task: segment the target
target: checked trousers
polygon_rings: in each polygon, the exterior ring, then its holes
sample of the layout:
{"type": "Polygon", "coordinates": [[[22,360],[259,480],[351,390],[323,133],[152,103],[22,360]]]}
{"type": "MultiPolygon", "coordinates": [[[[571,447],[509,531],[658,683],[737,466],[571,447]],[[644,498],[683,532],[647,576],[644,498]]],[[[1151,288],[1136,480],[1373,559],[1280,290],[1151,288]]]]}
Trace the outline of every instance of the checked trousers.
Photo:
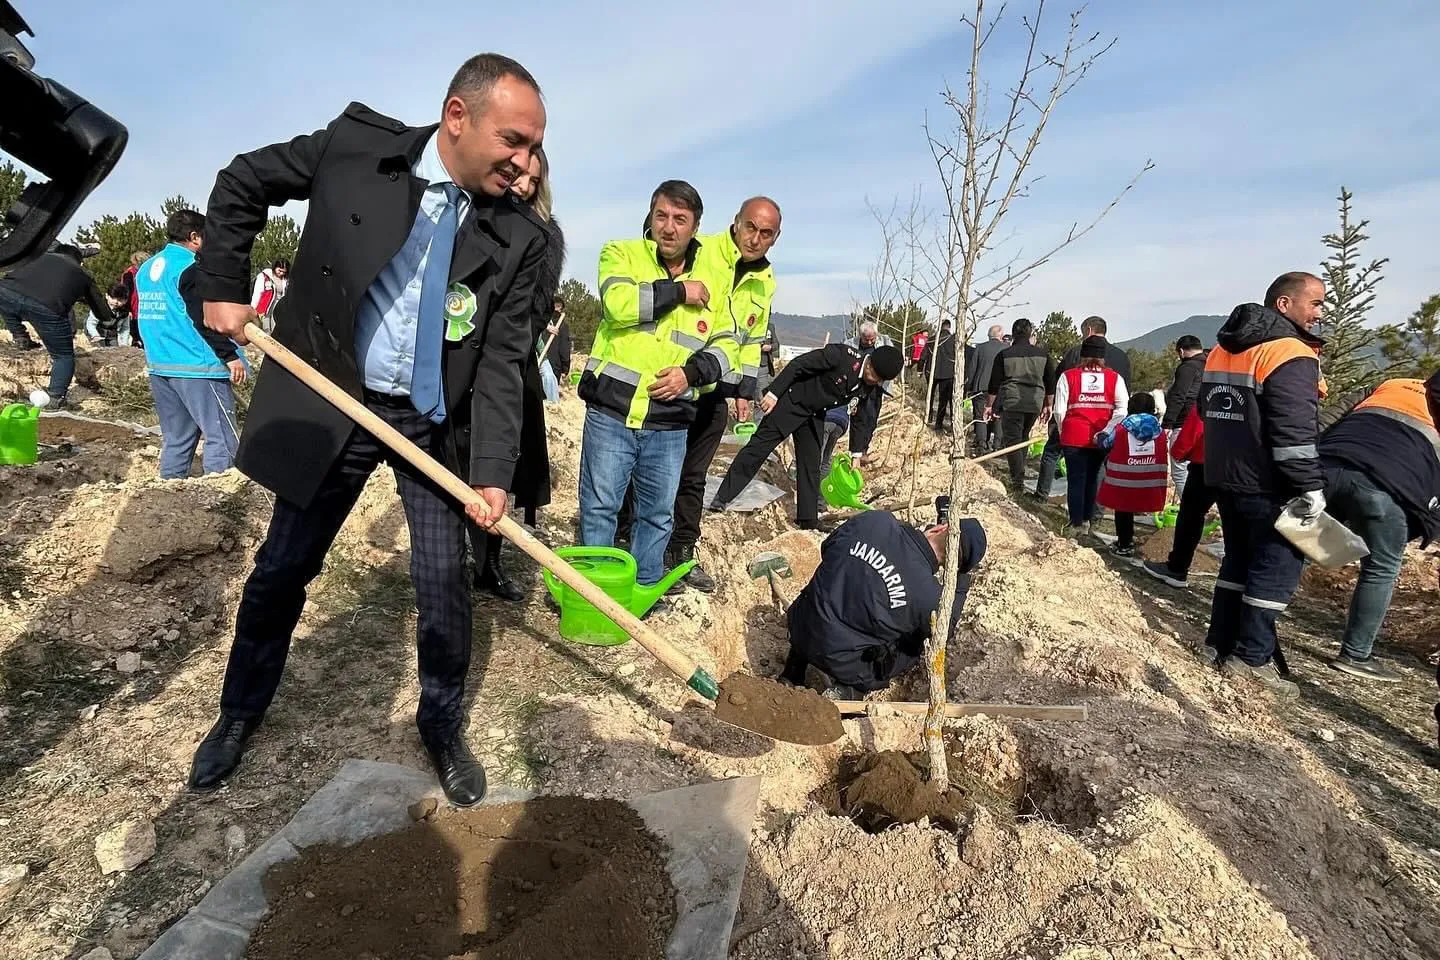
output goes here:
{"type": "MultiPolygon", "coordinates": [[[[418,667],[421,690],[416,723],[426,744],[439,744],[459,732],[463,717],[463,695],[472,642],[472,612],[465,555],[467,521],[459,504],[397,455],[393,457],[371,434],[357,428],[333,465],[310,506],[303,509],[278,497],[265,541],[260,548],[239,605],[235,635],[222,688],[221,712],[241,719],[260,718],[271,703],[281,680],[294,631],[305,603],[307,586],[320,573],[324,558],[372,472],[382,461],[392,463],[412,542],[410,571],[416,594],[418,667]]],[[[442,430],[413,410],[408,397],[384,397],[366,392],[366,405],[406,437],[442,461],[442,430]]]]}

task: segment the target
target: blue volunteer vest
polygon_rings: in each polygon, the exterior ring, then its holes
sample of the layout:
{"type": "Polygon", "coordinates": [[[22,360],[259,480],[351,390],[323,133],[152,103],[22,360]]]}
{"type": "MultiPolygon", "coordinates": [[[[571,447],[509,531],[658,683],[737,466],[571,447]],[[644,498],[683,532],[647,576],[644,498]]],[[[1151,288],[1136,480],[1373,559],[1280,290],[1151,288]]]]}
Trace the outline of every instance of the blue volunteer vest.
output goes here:
{"type": "Polygon", "coordinates": [[[229,379],[230,373],[198,331],[188,314],[178,288],[180,275],[195,262],[195,253],[178,244],[170,243],[140,266],[135,277],[138,300],[138,317],[144,341],[148,374],[167,377],[198,379],[229,379]]]}

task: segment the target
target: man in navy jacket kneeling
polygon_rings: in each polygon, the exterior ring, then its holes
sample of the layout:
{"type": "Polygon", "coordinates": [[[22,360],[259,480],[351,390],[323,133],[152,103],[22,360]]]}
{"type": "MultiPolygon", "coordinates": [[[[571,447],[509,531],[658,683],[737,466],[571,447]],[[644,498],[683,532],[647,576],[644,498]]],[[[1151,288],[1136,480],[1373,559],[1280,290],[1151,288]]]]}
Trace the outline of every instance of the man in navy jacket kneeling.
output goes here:
{"type": "Polygon", "coordinates": [[[970,583],[969,573],[983,558],[986,548],[985,531],[977,520],[965,518],[954,525],[939,523],[922,531],[903,523],[891,513],[877,510],[863,513],[839,526],[822,544],[820,566],[787,613],[791,649],[781,679],[797,686],[804,684],[806,666],[817,667],[839,688],[831,692],[841,699],[882,689],[920,660],[942,593],[937,579],[951,534],[961,537],[961,565],[955,606],[949,622],[953,623],[963,607],[970,583]]]}

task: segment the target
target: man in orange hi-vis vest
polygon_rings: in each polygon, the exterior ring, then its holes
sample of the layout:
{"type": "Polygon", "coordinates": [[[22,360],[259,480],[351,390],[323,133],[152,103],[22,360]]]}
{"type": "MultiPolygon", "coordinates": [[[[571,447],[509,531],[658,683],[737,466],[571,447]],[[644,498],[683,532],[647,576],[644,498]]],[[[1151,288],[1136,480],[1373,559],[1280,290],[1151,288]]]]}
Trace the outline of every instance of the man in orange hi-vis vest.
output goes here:
{"type": "Polygon", "coordinates": [[[1264,305],[1249,303],[1237,306],[1217,334],[1217,345],[1206,361],[1199,402],[1204,420],[1204,460],[1207,485],[1215,489],[1224,530],[1225,554],[1217,579],[1206,649],[1228,675],[1252,679],[1284,698],[1298,697],[1299,687],[1281,676],[1273,660],[1277,649],[1276,623],[1296,590],[1303,567],[1303,557],[1273,526],[1286,506],[1304,518],[1316,518],[1325,508],[1325,481],[1316,446],[1321,385],[1318,352],[1324,341],[1310,333],[1324,306],[1325,284],[1313,274],[1294,272],[1278,277],[1267,291],[1264,305]]]}
{"type": "Polygon", "coordinates": [[[1328,510],[1363,539],[1371,552],[1362,561],[1340,650],[1330,666],[1345,674],[1370,681],[1397,682],[1402,678],[1373,657],[1373,648],[1401,569],[1407,542],[1418,537],[1423,547],[1440,535],[1440,416],[1440,372],[1428,379],[1393,379],[1343,398],[1321,416],[1322,426],[1328,426],[1317,445],[1325,473],[1328,510]]]}

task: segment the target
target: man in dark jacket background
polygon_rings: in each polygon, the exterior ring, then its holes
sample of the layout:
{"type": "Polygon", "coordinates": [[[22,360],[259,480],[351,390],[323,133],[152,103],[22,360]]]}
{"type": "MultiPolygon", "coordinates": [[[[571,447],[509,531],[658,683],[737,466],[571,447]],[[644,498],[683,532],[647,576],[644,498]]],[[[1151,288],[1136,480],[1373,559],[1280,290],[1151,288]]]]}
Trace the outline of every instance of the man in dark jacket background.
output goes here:
{"type": "MultiPolygon", "coordinates": [[[[1048,418],[1053,398],[1055,378],[1055,362],[1045,347],[1035,345],[1032,321],[1021,317],[1012,326],[1013,343],[995,358],[984,413],[985,420],[991,420],[997,399],[1004,406],[1000,424],[1002,448],[1012,446],[1027,438],[1037,421],[1048,418]]],[[[1023,489],[1026,450],[1022,448],[1007,455],[1011,482],[1017,491],[1023,489]]]]}
{"type": "MultiPolygon", "coordinates": [[[[1103,317],[1092,315],[1081,322],[1081,338],[1099,337],[1105,340],[1105,367],[1115,371],[1126,384],[1128,393],[1134,393],[1134,386],[1131,382],[1131,369],[1128,353],[1107,340],[1108,325],[1103,317]]],[[[1040,464],[1035,498],[1042,502],[1048,502],[1062,451],[1059,439],[1059,424],[1051,422],[1040,464]]],[[[1059,377],[1069,370],[1081,365],[1081,345],[1077,343],[1063,354],[1051,379],[1047,381],[1047,392],[1053,396],[1059,377]]]]}
{"type": "Polygon", "coordinates": [[[541,145],[547,119],[537,83],[523,65],[497,54],[480,54],[461,65],[444,97],[440,123],[414,128],[354,103],[323,130],[239,156],[219,174],[208,204],[205,241],[196,267],[206,326],[242,341],[256,316],[249,302],[249,257],[270,208],[294,199],[310,203],[287,294],[277,308],[275,338],[477,489],[481,502],[464,508],[277,363],[263,364],[241,442],[238,466],[276,494],[273,518],[239,605],[218,720],[196,752],[189,782],[194,790],[214,790],[234,771],[277,690],[307,589],[371,473],[383,461],[391,461],[411,534],[411,575],[416,591],[420,735],[447,799],[464,807],[480,802],[486,791],[485,773],[463,740],[465,682],[474,638],[466,556],[466,518],[488,529],[505,512],[519,447],[523,366],[534,344],[533,313],[546,242],[540,221],[505,195],[541,145]]]}
{"type": "Polygon", "coordinates": [[[64,244],[16,268],[0,281],[0,316],[20,349],[29,350],[37,347],[23,324],[28,321],[35,329],[53,362],[47,391],[53,409],[63,405],[75,371],[74,330],[71,312],[77,302],[85,300],[102,326],[113,327],[117,321],[95,282],[81,265],[81,251],[73,245],[64,244]]]}
{"type": "MultiPolygon", "coordinates": [[[[1160,425],[1169,433],[1169,444],[1172,449],[1178,432],[1185,422],[1189,412],[1195,405],[1199,395],[1206,358],[1206,352],[1200,339],[1193,335],[1187,335],[1178,339],[1175,346],[1179,361],[1171,384],[1165,395],[1165,411],[1160,425]]],[[[1172,459],[1171,473],[1177,501],[1181,496],[1188,474],[1186,462],[1172,459]]]]}
{"type": "Polygon", "coordinates": [[[927,414],[927,423],[939,433],[951,419],[955,382],[956,338],[953,334],[951,320],[943,321],[938,337],[927,342],[922,362],[928,370],[933,364],[933,393],[931,406],[927,414]]]}
{"type": "Polygon", "coordinates": [[[1002,325],[994,324],[989,327],[986,341],[975,348],[973,360],[967,360],[966,378],[963,390],[970,407],[973,423],[974,451],[976,455],[997,446],[995,442],[998,438],[992,430],[992,424],[984,417],[985,399],[993,373],[995,359],[1007,348],[1002,325]]]}
{"type": "Polygon", "coordinates": [[[1372,656],[1375,641],[1389,605],[1409,540],[1419,539],[1424,548],[1440,533],[1440,372],[1427,379],[1393,379],[1343,398],[1320,415],[1323,432],[1317,445],[1326,480],[1325,494],[1328,511],[1362,538],[1371,552],[1360,561],[1360,570],[1339,652],[1331,667],[1356,678],[1397,683],[1401,677],[1372,656]]]}
{"type": "Polygon", "coordinates": [[[1276,624],[1298,586],[1304,558],[1273,526],[1284,509],[1308,521],[1319,517],[1325,506],[1325,479],[1316,445],[1321,379],[1317,352],[1324,342],[1309,332],[1324,309],[1325,284],[1313,274],[1292,271],[1277,278],[1267,291],[1264,305],[1250,303],[1237,306],[1218,333],[1204,371],[1199,403],[1204,422],[1205,484],[1216,492],[1223,528],[1225,554],[1217,579],[1206,646],[1208,657],[1213,657],[1228,675],[1254,680],[1284,698],[1298,697],[1298,687],[1281,676],[1273,660],[1277,647],[1276,624]]]}
{"type": "Polygon", "coordinates": [[[979,521],[967,518],[954,525],[937,525],[922,531],[905,524],[888,511],[868,511],[845,522],[826,538],[821,548],[821,563],[787,614],[790,651],[781,679],[797,686],[804,685],[806,668],[812,665],[826,675],[836,699],[848,699],[882,689],[918,662],[931,631],[931,618],[939,606],[942,591],[936,577],[943,563],[949,535],[961,536],[961,561],[954,614],[962,609],[970,584],[969,572],[985,557],[986,535],[979,521]]]}

